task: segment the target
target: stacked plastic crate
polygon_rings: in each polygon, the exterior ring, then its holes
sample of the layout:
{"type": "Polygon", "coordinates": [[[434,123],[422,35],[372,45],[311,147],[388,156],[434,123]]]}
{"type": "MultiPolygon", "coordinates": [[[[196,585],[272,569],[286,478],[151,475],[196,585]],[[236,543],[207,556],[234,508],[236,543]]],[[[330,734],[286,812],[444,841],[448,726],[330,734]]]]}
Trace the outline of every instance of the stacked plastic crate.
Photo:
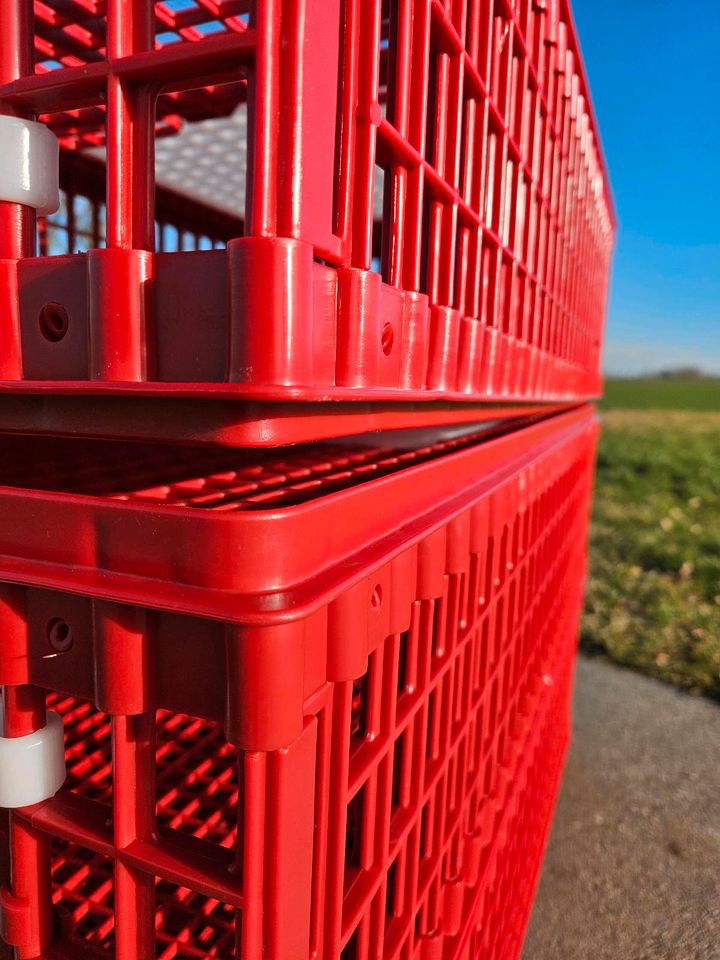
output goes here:
{"type": "Polygon", "coordinates": [[[0,7],[0,683],[3,687],[0,788],[0,930],[8,956],[57,958],[303,960],[514,958],[519,954],[568,738],[568,703],[583,576],[596,425],[590,401],[600,390],[598,366],[614,218],[570,12],[561,0],[4,0],[0,7]]]}

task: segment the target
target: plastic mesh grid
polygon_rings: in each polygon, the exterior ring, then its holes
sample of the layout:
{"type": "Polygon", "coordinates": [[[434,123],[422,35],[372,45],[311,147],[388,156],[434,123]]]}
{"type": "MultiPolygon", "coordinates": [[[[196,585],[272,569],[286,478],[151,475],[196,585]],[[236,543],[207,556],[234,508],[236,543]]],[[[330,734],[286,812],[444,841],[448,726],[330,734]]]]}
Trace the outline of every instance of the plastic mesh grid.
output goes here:
{"type": "Polygon", "coordinates": [[[72,932],[72,936],[110,949],[114,944],[113,868],[112,861],[72,843],[56,839],[52,844],[53,862],[52,870],[53,904],[59,918],[72,932]]]}
{"type": "MultiPolygon", "coordinates": [[[[238,783],[237,778],[238,752],[226,741],[218,724],[161,710],[156,717],[156,824],[231,849],[237,841],[238,783]]],[[[53,840],[53,903],[71,938],[85,940],[111,952],[114,946],[114,901],[112,860],[76,844],[57,839],[53,840]]],[[[158,960],[168,960],[176,956],[191,959],[206,957],[231,960],[235,955],[235,910],[230,906],[167,881],[157,880],[155,887],[158,960]]],[[[109,805],[112,797],[111,718],[84,701],[51,693],[47,706],[60,714],[64,722],[68,775],[64,789],[109,805]]]]}
{"type": "Polygon", "coordinates": [[[155,159],[158,183],[181,194],[189,195],[205,205],[230,211],[242,216],[245,212],[247,168],[247,105],[241,102],[230,116],[209,118],[185,125],[173,136],[164,137],[156,142],[155,159]]]}
{"type": "MultiPolygon", "coordinates": [[[[238,783],[237,778],[238,752],[223,736],[222,729],[215,723],[162,710],[157,713],[155,732],[156,754],[156,815],[158,824],[230,848],[234,846],[237,836],[238,783]]],[[[48,698],[48,707],[61,714],[65,727],[67,777],[65,789],[104,803],[112,800],[111,718],[87,702],[52,694],[48,698]]]]}
{"type": "MultiPolygon", "coordinates": [[[[53,843],[52,896],[58,922],[67,928],[72,942],[85,941],[111,954],[115,947],[113,870],[112,861],[72,843],[56,840],[53,843]]],[[[160,880],[155,887],[156,909],[156,960],[171,960],[176,957],[192,960],[211,958],[230,960],[235,959],[235,912],[233,908],[214,899],[201,896],[188,889],[160,880]]]]}
{"type": "Polygon", "coordinates": [[[66,761],[68,771],[67,786],[75,792],[101,802],[108,803],[112,795],[111,718],[96,710],[90,703],[56,695],[49,695],[48,706],[60,714],[63,719],[65,727],[66,761]]]}
{"type": "MultiPolygon", "coordinates": [[[[35,57],[38,73],[46,71],[96,62],[104,58],[106,37],[106,0],[35,0],[35,57]]],[[[158,47],[180,42],[194,42],[214,34],[247,30],[250,0],[159,0],[154,3],[155,23],[155,42],[158,47]]]]}
{"type": "Polygon", "coordinates": [[[232,511],[286,507],[337,492],[476,445],[494,432],[486,427],[443,438],[441,429],[435,433],[441,438],[412,449],[370,442],[325,442],[294,447],[277,454],[231,450],[210,451],[117,442],[62,440],[10,437],[3,440],[3,460],[0,466],[0,485],[91,495],[138,502],[220,511],[232,511]],[[43,457],[37,456],[42,443],[43,457]]]}

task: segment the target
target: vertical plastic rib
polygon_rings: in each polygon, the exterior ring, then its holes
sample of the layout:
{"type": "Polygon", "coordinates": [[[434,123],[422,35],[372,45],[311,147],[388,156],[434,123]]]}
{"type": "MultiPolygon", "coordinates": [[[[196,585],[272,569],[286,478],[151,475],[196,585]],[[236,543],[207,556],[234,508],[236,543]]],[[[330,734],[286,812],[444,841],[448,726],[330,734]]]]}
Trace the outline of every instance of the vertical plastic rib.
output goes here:
{"type": "MultiPolygon", "coordinates": [[[[143,380],[148,376],[151,358],[147,347],[150,320],[149,287],[152,277],[152,251],[154,247],[154,132],[155,90],[147,84],[135,85],[127,79],[111,74],[107,86],[107,250],[93,250],[89,259],[91,377],[103,380],[143,380]]],[[[154,48],[154,6],[139,0],[109,0],[107,15],[107,46],[109,60],[133,55],[154,48]]]]}

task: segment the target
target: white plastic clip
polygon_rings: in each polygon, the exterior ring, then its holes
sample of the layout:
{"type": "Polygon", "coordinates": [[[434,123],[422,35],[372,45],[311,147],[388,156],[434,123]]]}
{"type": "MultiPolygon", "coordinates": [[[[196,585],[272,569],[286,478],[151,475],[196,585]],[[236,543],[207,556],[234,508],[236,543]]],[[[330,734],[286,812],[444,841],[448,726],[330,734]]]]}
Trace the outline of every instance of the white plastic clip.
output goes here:
{"type": "Polygon", "coordinates": [[[44,124],[10,116],[0,115],[0,200],[20,203],[35,208],[39,214],[51,214],[59,208],[59,147],[57,139],[44,124]]]}
{"type": "Polygon", "coordinates": [[[66,776],[63,721],[57,713],[48,712],[46,726],[28,735],[16,738],[6,738],[0,735],[0,808],[18,808],[50,799],[61,788],[66,776]]]}

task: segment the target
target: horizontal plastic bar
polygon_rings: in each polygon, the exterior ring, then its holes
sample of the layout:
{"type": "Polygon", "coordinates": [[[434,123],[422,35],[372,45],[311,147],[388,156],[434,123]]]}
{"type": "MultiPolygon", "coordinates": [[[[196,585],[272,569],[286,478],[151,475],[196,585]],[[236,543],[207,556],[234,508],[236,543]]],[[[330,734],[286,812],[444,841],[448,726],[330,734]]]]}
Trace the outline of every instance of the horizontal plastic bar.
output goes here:
{"type": "Polygon", "coordinates": [[[50,113],[60,110],[73,110],[103,97],[107,81],[111,75],[131,80],[157,84],[159,88],[164,85],[192,79],[201,85],[206,75],[214,76],[252,61],[256,45],[256,33],[252,29],[241,32],[209,37],[195,43],[171,45],[158,50],[105,60],[79,67],[67,67],[19,79],[0,87],[0,100],[36,113],[50,113]]]}

